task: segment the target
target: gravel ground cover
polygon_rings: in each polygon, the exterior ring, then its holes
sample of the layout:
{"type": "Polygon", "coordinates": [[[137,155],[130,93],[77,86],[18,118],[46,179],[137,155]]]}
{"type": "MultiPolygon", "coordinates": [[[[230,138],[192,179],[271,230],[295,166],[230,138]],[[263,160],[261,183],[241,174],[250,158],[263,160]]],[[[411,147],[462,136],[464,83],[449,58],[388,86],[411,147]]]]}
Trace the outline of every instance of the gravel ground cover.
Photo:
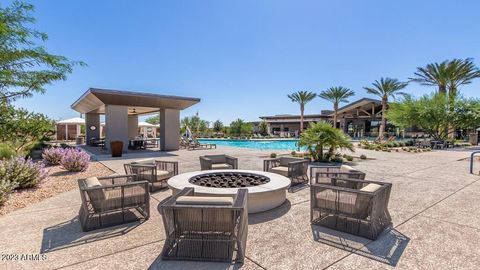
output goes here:
{"type": "Polygon", "coordinates": [[[36,186],[36,187],[28,189],[18,190],[12,193],[7,201],[0,209],[0,215],[4,215],[17,209],[23,208],[29,205],[72,189],[78,188],[77,179],[93,176],[105,176],[113,174],[114,172],[99,162],[91,162],[87,170],[83,172],[69,172],[65,170],[60,166],[53,166],[45,167],[48,171],[49,176],[36,186]]]}

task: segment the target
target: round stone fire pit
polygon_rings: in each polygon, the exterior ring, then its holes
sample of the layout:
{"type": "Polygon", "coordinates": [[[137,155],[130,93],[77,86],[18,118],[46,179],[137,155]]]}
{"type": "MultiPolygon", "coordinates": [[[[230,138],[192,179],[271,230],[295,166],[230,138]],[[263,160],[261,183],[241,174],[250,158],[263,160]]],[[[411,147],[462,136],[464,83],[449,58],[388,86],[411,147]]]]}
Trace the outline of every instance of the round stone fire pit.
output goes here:
{"type": "Polygon", "coordinates": [[[239,188],[248,188],[248,209],[249,213],[256,213],[272,209],[282,204],[286,198],[286,191],[290,184],[290,179],[280,175],[262,171],[244,170],[208,170],[206,171],[196,171],[177,175],[168,180],[168,185],[174,194],[186,187],[190,187],[194,188],[196,196],[230,196],[234,199],[239,188]]]}

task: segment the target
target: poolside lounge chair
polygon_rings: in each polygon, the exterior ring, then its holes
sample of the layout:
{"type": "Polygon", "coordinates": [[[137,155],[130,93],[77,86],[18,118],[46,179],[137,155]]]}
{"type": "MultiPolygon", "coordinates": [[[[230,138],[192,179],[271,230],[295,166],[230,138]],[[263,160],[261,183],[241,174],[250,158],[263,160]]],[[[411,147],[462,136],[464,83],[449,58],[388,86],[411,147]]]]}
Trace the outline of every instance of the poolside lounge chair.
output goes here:
{"type": "MultiPolygon", "coordinates": [[[[331,184],[331,178],[352,179],[356,179],[361,180],[365,179],[365,173],[355,169],[350,166],[346,165],[336,166],[335,165],[329,166],[328,165],[324,166],[312,165],[310,168],[310,179],[311,183],[326,184],[331,184]]],[[[337,181],[337,184],[340,186],[348,187],[348,182],[337,181]]]]}
{"type": "Polygon", "coordinates": [[[389,198],[392,184],[388,183],[364,180],[350,179],[340,179],[332,178],[330,184],[320,184],[314,183],[310,186],[311,194],[311,223],[315,225],[319,225],[337,230],[342,231],[375,240],[384,229],[391,225],[391,218],[388,209],[389,198]],[[351,182],[350,186],[354,186],[354,188],[347,188],[337,185],[338,180],[351,182]]]}
{"type": "Polygon", "coordinates": [[[167,187],[167,180],[172,177],[178,174],[178,162],[170,161],[165,161],[155,160],[153,161],[135,162],[124,164],[124,169],[127,174],[135,174],[135,181],[148,181],[150,184],[150,191],[153,192],[154,190],[163,188],[167,187]]]}
{"type": "Polygon", "coordinates": [[[150,214],[149,201],[150,197],[148,187],[149,183],[146,181],[134,181],[134,175],[114,175],[116,176],[98,177],[91,177],[84,179],[79,179],[78,182],[82,203],[79,212],[79,220],[83,231],[87,231],[99,228],[117,225],[124,223],[148,219],[150,214]]]}
{"type": "Polygon", "coordinates": [[[161,214],[165,228],[166,238],[161,255],[162,259],[212,261],[243,262],[245,254],[248,229],[247,189],[239,189],[235,198],[229,197],[200,197],[194,196],[194,188],[184,188],[161,205],[161,214]]]}
{"type": "Polygon", "coordinates": [[[277,158],[269,159],[264,160],[264,171],[275,173],[282,175],[291,179],[292,184],[297,184],[305,182],[308,182],[307,170],[310,162],[308,160],[300,158],[284,157],[277,158]]]}
{"type": "Polygon", "coordinates": [[[194,139],[190,138],[181,137],[180,142],[180,147],[186,149],[190,150],[201,149],[216,149],[216,144],[205,143],[201,143],[194,139]]]}
{"type": "Polygon", "coordinates": [[[204,155],[206,156],[201,156],[199,157],[200,161],[201,170],[205,170],[226,169],[238,169],[238,160],[237,158],[226,155],[204,155]]]}

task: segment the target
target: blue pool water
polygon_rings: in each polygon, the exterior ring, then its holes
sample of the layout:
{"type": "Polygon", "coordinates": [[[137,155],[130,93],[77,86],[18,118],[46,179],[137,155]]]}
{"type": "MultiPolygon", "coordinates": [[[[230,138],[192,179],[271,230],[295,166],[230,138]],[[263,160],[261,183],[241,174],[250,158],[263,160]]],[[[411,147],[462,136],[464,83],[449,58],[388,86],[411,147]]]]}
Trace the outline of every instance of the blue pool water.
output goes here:
{"type": "Polygon", "coordinates": [[[205,143],[211,143],[219,145],[234,147],[247,148],[257,149],[264,150],[298,150],[297,144],[298,140],[229,140],[207,139],[202,139],[198,142],[205,143]]]}

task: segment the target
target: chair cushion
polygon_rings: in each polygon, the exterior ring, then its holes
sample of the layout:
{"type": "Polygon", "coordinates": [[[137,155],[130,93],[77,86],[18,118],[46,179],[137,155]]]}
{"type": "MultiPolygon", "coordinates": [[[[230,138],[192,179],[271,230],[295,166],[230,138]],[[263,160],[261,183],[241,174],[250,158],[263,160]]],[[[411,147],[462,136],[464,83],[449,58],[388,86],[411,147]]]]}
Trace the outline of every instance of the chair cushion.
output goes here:
{"type": "Polygon", "coordinates": [[[341,165],[340,170],[341,171],[348,172],[352,171],[356,171],[354,168],[348,165],[341,165]]]}
{"type": "MultiPolygon", "coordinates": [[[[105,189],[99,189],[97,190],[91,190],[87,191],[88,196],[92,205],[95,209],[99,209],[101,205],[102,201],[104,201],[106,197],[104,190],[105,189]]],[[[87,188],[96,187],[101,187],[102,185],[98,179],[97,177],[89,177],[84,180],[84,182],[87,188]]]]}
{"type": "Polygon", "coordinates": [[[333,211],[337,211],[344,214],[351,215],[356,215],[357,210],[355,204],[356,194],[354,193],[342,192],[338,193],[330,189],[326,189],[316,194],[316,202],[318,207],[331,210],[333,211]]]}
{"type": "Polygon", "coordinates": [[[213,164],[221,164],[226,163],[226,156],[224,155],[208,155],[210,156],[205,156],[205,157],[210,159],[211,160],[213,164]]]}
{"type": "Polygon", "coordinates": [[[279,166],[275,167],[269,169],[270,172],[282,175],[288,177],[288,174],[289,170],[288,166],[279,166]]]}
{"type": "Polygon", "coordinates": [[[226,163],[221,163],[219,164],[212,164],[212,169],[231,169],[234,168],[230,165],[226,163]]]}
{"type": "MultiPolygon", "coordinates": [[[[364,194],[358,194],[356,200],[355,204],[357,209],[357,213],[360,218],[364,218],[368,217],[371,207],[371,201],[372,197],[364,194]]],[[[383,186],[374,183],[370,183],[359,190],[372,193],[382,187],[383,186]]]]}
{"type": "Polygon", "coordinates": [[[176,204],[187,205],[233,205],[233,198],[229,197],[211,197],[191,196],[181,196],[176,199],[176,204]]]}
{"type": "Polygon", "coordinates": [[[171,172],[162,170],[157,170],[157,180],[162,180],[166,178],[169,178],[171,176],[171,172]]]}
{"type": "MultiPolygon", "coordinates": [[[[135,189],[128,188],[124,190],[123,207],[131,207],[140,205],[146,203],[146,199],[145,195],[146,191],[144,188],[138,187],[133,188],[135,189]]],[[[109,210],[118,209],[122,207],[122,194],[120,188],[115,190],[111,190],[107,192],[107,197],[102,203],[102,211],[109,210]]]]}

